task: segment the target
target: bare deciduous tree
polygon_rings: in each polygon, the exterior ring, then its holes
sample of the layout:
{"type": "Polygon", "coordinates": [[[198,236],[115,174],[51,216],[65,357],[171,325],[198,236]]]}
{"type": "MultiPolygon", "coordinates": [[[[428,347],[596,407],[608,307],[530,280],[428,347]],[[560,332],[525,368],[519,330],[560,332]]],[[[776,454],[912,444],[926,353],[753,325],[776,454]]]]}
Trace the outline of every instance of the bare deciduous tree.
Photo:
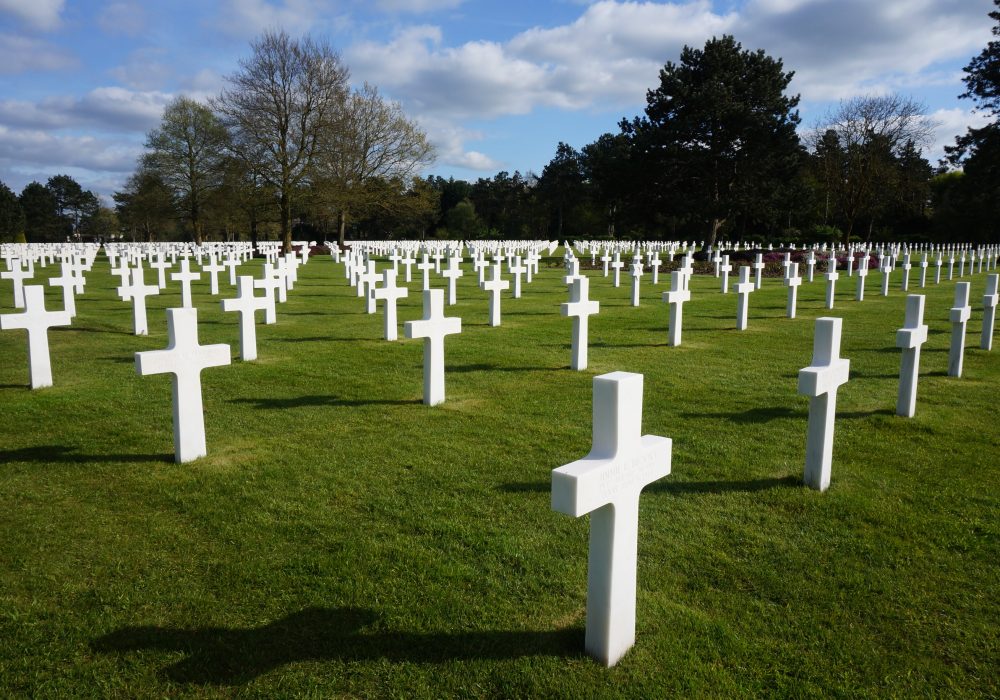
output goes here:
{"type": "Polygon", "coordinates": [[[374,86],[365,83],[363,89],[352,92],[326,136],[327,140],[317,162],[317,173],[327,200],[336,208],[338,215],[338,239],[343,244],[348,216],[353,212],[386,206],[389,200],[379,194],[391,191],[381,187],[369,187],[374,179],[408,181],[423,167],[433,161],[433,147],[417,124],[406,118],[400,104],[385,100],[374,86]]]}
{"type": "Polygon", "coordinates": [[[316,42],[308,37],[296,41],[283,31],[267,32],[251,43],[252,55],[239,63],[241,69],[226,78],[230,86],[212,103],[230,130],[234,155],[256,168],[262,177],[275,188],[278,199],[281,235],[286,253],[291,247],[291,215],[293,194],[308,180],[318,153],[323,150],[324,140],[342,109],[347,93],[348,70],[339,57],[327,44],[316,42]]]}
{"type": "Polygon", "coordinates": [[[839,177],[829,179],[830,192],[846,224],[843,241],[849,241],[858,220],[866,216],[872,221],[876,212],[885,204],[883,195],[890,190],[891,181],[895,176],[894,160],[908,148],[920,149],[930,144],[935,123],[927,117],[925,107],[910,98],[896,94],[859,96],[844,100],[817,125],[811,145],[817,156],[838,160],[839,177]]]}

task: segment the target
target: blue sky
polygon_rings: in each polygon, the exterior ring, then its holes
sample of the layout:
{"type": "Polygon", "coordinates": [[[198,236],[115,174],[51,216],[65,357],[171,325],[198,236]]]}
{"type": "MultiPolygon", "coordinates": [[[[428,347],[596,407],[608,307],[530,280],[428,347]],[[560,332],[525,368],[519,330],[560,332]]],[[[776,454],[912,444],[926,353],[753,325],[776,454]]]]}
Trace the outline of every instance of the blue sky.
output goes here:
{"type": "Polygon", "coordinates": [[[164,104],[181,93],[202,101],[217,93],[249,48],[249,41],[267,28],[281,27],[296,37],[307,33],[329,42],[349,65],[353,84],[374,83],[423,126],[436,146],[437,159],[428,172],[472,180],[503,170],[540,173],[561,140],[579,148],[617,127],[619,119],[639,114],[664,62],[677,59],[684,44],[701,47],[708,38],[730,32],[748,49],[761,48],[796,72],[790,91],[801,94],[803,127],[813,126],[838,100],[861,94],[897,92],[923,102],[938,126],[925,155],[936,162],[942,145],[985,118],[960,99],[962,67],[990,41],[992,0],[675,0],[660,2],[540,0],[145,0],[0,0],[0,180],[18,192],[29,182],[65,172],[106,198],[132,173],[147,131],[158,125],[164,104]]]}

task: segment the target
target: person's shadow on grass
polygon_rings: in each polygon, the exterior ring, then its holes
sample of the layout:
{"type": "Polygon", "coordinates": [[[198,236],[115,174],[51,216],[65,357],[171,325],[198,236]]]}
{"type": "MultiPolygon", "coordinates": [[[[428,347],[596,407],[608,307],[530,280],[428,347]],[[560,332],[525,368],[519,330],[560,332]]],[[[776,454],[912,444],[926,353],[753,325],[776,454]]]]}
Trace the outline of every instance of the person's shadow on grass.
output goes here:
{"type": "Polygon", "coordinates": [[[280,666],[301,661],[359,661],[386,660],[396,662],[435,663],[453,660],[510,659],[528,656],[577,656],[583,654],[584,630],[574,628],[552,631],[495,631],[456,633],[362,632],[363,628],[377,622],[379,616],[367,609],[310,607],[260,627],[248,629],[209,627],[186,629],[150,626],[123,627],[92,641],[91,648],[100,653],[121,653],[151,649],[186,653],[183,659],[161,670],[162,674],[175,682],[186,683],[232,685],[246,683],[280,666]]]}

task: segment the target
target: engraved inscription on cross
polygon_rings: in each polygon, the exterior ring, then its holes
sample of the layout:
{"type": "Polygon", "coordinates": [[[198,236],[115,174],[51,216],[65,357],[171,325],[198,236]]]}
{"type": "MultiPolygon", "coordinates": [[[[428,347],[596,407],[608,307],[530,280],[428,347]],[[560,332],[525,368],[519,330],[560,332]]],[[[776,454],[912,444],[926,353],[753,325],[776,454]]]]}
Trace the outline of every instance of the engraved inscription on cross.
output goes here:
{"type": "Polygon", "coordinates": [[[593,379],[593,405],[592,448],[586,457],[553,470],[551,501],[553,510],[575,517],[591,513],[585,639],[585,650],[606,666],[613,666],[635,642],[635,625],[638,520],[640,491],[647,485],[669,474],[671,469],[672,441],[668,438],[641,434],[643,378],[641,374],[614,372],[593,379]]]}

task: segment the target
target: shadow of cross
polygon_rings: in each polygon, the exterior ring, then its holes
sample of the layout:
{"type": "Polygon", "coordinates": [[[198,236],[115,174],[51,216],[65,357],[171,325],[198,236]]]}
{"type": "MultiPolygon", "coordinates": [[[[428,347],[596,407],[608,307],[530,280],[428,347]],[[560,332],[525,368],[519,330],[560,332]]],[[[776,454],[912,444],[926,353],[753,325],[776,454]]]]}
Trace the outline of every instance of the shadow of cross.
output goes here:
{"type": "Polygon", "coordinates": [[[180,683],[231,685],[246,683],[280,666],[303,661],[362,661],[385,660],[394,662],[439,663],[454,660],[495,660],[544,655],[578,657],[584,630],[568,629],[549,631],[494,631],[459,633],[417,633],[397,632],[365,633],[363,629],[376,623],[379,615],[368,609],[309,607],[261,627],[246,629],[211,627],[185,629],[151,626],[124,627],[96,639],[90,645],[98,653],[124,653],[143,650],[160,650],[186,653],[183,659],[161,670],[163,676],[180,683]]]}

